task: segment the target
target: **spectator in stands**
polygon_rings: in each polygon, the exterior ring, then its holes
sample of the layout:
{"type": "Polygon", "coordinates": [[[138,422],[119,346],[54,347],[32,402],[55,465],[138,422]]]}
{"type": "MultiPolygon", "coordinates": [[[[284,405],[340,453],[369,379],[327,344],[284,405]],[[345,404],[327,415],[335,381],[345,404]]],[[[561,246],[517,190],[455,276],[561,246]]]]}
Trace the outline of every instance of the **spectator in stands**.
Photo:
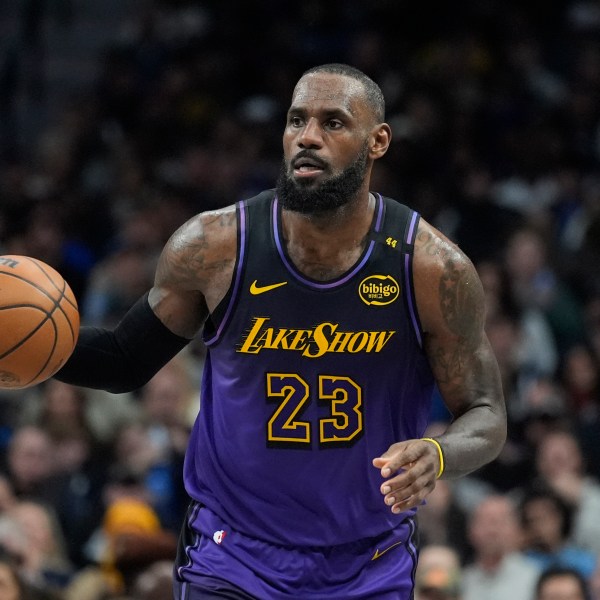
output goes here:
{"type": "Polygon", "coordinates": [[[462,598],[460,591],[461,587],[461,572],[459,556],[451,546],[435,545],[425,546],[421,549],[415,579],[415,600],[458,600],[462,598]]]}
{"type": "Polygon", "coordinates": [[[538,445],[536,459],[537,471],[542,482],[559,495],[572,511],[573,522],[570,537],[572,544],[600,555],[600,485],[596,479],[588,475],[579,443],[574,434],[567,430],[558,430],[546,433],[538,445]]]}
{"type": "Polygon", "coordinates": [[[146,486],[152,495],[152,506],[156,510],[163,525],[175,532],[179,531],[188,502],[182,482],[183,461],[190,432],[187,416],[190,403],[199,404],[198,393],[193,390],[190,376],[185,361],[180,357],[175,357],[146,384],[140,393],[141,419],[145,425],[149,441],[155,452],[155,457],[147,469],[145,477],[146,486]]]}
{"type": "Polygon", "coordinates": [[[53,508],[65,539],[69,558],[77,567],[86,563],[82,548],[100,522],[103,510],[102,499],[102,490],[106,482],[110,451],[96,438],[87,409],[88,397],[86,391],[51,379],[39,388],[38,403],[33,397],[26,408],[30,414],[22,417],[45,431],[51,440],[53,449],[52,461],[54,466],[53,473],[47,480],[38,496],[53,508]]]}
{"type": "Polygon", "coordinates": [[[172,561],[161,560],[153,563],[138,575],[133,586],[132,596],[132,600],[163,600],[172,594],[172,586],[173,568],[172,561]]]}
{"type": "Polygon", "coordinates": [[[34,426],[26,426],[15,431],[9,443],[7,461],[8,476],[15,492],[18,497],[39,497],[42,492],[43,486],[54,473],[52,442],[48,434],[41,428],[34,426]]]}
{"type": "Polygon", "coordinates": [[[585,339],[583,309],[580,301],[565,280],[560,277],[553,266],[548,254],[548,242],[539,231],[530,227],[516,230],[508,241],[506,247],[505,264],[509,278],[512,296],[521,309],[539,310],[547,321],[552,331],[559,353],[564,354],[572,345],[585,339]]]}
{"type": "Polygon", "coordinates": [[[519,551],[521,543],[522,533],[515,505],[509,497],[504,495],[491,495],[483,500],[471,515],[468,526],[468,538],[474,550],[473,560],[463,569],[463,600],[530,600],[540,571],[519,551]]]}
{"type": "Polygon", "coordinates": [[[583,343],[571,347],[565,355],[560,376],[565,392],[566,401],[569,408],[580,422],[591,421],[598,421],[600,417],[600,361],[594,355],[592,348],[583,343]]]}
{"type": "Polygon", "coordinates": [[[438,480],[436,487],[428,497],[426,503],[420,508],[419,519],[419,533],[422,546],[451,546],[458,554],[461,561],[467,556],[466,525],[466,519],[465,512],[458,502],[452,482],[445,480],[438,480]]]}
{"type": "Polygon", "coordinates": [[[571,528],[573,516],[572,509],[554,491],[541,487],[528,490],[521,501],[520,508],[520,517],[524,533],[523,544],[524,552],[542,571],[552,567],[563,567],[576,569],[584,577],[590,577],[595,568],[596,558],[594,554],[573,544],[570,540],[571,528]]]}
{"type": "Polygon", "coordinates": [[[4,549],[0,549],[0,597],[3,600],[27,600],[26,591],[26,586],[19,573],[18,567],[15,563],[14,557],[11,557],[4,549]]]}
{"type": "Polygon", "coordinates": [[[577,569],[561,568],[558,567],[547,570],[541,574],[537,583],[536,590],[535,600],[589,600],[590,596],[587,581],[577,569]]]}
{"type": "Polygon", "coordinates": [[[21,572],[29,583],[39,588],[57,592],[65,588],[73,573],[73,569],[66,554],[63,535],[55,515],[51,509],[37,502],[27,501],[20,501],[8,512],[8,516],[21,528],[25,542],[25,547],[21,572]]]}

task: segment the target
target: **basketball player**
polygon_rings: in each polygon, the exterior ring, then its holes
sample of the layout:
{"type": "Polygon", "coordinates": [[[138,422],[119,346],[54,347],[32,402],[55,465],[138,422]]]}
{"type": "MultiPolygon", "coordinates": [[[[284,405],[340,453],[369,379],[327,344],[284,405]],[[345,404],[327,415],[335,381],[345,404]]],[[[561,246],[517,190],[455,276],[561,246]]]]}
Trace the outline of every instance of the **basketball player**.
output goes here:
{"type": "Polygon", "coordinates": [[[379,87],[361,72],[344,65],[325,65],[308,70],[296,84],[283,135],[284,158],[276,188],[230,207],[196,216],[172,235],[159,260],[154,286],[128,313],[114,331],[82,328],[76,352],[58,377],[64,381],[119,392],[139,387],[202,329],[208,349],[199,417],[192,432],[183,475],[192,502],[185,520],[175,572],[175,597],[179,600],[214,598],[407,600],[412,597],[417,556],[415,513],[442,474],[450,478],[469,473],[496,457],[505,441],[506,417],[497,365],[483,330],[483,291],[471,261],[455,246],[411,209],[369,190],[372,165],[387,152],[392,133],[384,120],[384,101],[379,87]],[[446,433],[435,439],[423,439],[435,383],[454,418],[446,433]]]}

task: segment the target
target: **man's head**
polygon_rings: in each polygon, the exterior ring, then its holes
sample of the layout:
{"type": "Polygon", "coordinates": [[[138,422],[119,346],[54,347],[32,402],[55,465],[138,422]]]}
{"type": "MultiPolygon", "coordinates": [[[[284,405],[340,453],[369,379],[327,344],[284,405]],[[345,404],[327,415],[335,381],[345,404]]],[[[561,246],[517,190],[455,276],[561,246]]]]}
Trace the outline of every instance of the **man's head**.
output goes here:
{"type": "Polygon", "coordinates": [[[473,512],[469,521],[468,532],[469,539],[479,559],[496,560],[500,559],[505,555],[516,550],[520,542],[521,530],[516,508],[508,497],[500,495],[491,495],[482,500],[473,512]]]}
{"type": "Polygon", "coordinates": [[[8,452],[8,466],[10,475],[15,488],[20,492],[30,492],[53,474],[53,444],[46,431],[35,426],[24,426],[16,431],[10,441],[8,452]]]}
{"type": "Polygon", "coordinates": [[[312,68],[304,73],[295,87],[283,137],[284,157],[277,186],[279,200],[285,208],[309,214],[319,214],[334,210],[368,192],[369,178],[373,161],[384,155],[390,143],[391,133],[389,126],[383,122],[385,107],[383,96],[378,86],[362,72],[347,65],[331,64],[312,68]]]}
{"type": "Polygon", "coordinates": [[[336,63],[330,63],[313,67],[305,71],[302,77],[319,73],[344,76],[353,79],[362,85],[365,98],[373,115],[374,120],[374,124],[382,123],[385,119],[385,100],[379,85],[364,73],[358,69],[346,64],[336,63]]]}
{"type": "Polygon", "coordinates": [[[542,573],[538,581],[536,588],[536,600],[589,600],[589,593],[586,580],[578,571],[568,568],[552,568],[542,573]]]}
{"type": "Polygon", "coordinates": [[[521,501],[520,513],[524,536],[524,543],[527,548],[545,552],[553,552],[559,549],[569,536],[572,522],[572,508],[559,496],[551,490],[543,488],[530,490],[521,501]]]}
{"type": "Polygon", "coordinates": [[[571,476],[578,477],[582,475],[584,469],[583,464],[583,458],[579,443],[575,435],[567,431],[561,430],[548,432],[539,442],[536,453],[536,464],[538,471],[542,477],[549,481],[559,478],[566,475],[571,476]]]}

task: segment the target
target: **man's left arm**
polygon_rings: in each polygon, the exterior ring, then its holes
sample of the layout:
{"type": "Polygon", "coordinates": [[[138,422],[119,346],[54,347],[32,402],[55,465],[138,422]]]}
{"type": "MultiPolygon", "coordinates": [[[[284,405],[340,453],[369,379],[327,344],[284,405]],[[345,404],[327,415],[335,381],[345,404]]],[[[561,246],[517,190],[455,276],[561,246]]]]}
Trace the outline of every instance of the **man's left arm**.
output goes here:
{"type": "Polygon", "coordinates": [[[453,418],[446,431],[432,440],[409,440],[392,445],[387,452],[373,461],[385,480],[380,487],[387,503],[395,513],[418,505],[435,488],[435,481],[442,471],[445,478],[454,478],[470,473],[491,461],[498,455],[506,439],[506,412],[498,366],[484,330],[485,304],[481,282],[471,261],[453,244],[434,228],[422,220],[415,245],[413,268],[416,299],[424,336],[424,346],[440,393],[453,418]]]}

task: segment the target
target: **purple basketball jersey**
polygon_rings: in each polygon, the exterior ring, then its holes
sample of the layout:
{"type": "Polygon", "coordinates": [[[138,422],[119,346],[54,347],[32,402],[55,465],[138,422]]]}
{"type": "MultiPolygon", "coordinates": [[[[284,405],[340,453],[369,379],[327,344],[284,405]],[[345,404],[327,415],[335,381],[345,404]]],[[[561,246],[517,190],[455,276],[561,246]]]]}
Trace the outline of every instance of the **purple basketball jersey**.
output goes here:
{"type": "Polygon", "coordinates": [[[371,232],[363,254],[352,269],[339,278],[326,282],[313,280],[298,272],[287,254],[282,237],[280,207],[272,190],[238,205],[239,244],[237,263],[230,291],[204,329],[208,352],[203,380],[200,412],[193,431],[183,471],[188,494],[244,535],[283,546],[332,546],[381,535],[393,529],[410,514],[392,515],[379,490],[382,478],[371,462],[395,442],[423,436],[430,409],[433,377],[421,345],[421,332],[415,306],[411,272],[413,244],[419,217],[415,212],[392,200],[378,196],[371,232]]]}

